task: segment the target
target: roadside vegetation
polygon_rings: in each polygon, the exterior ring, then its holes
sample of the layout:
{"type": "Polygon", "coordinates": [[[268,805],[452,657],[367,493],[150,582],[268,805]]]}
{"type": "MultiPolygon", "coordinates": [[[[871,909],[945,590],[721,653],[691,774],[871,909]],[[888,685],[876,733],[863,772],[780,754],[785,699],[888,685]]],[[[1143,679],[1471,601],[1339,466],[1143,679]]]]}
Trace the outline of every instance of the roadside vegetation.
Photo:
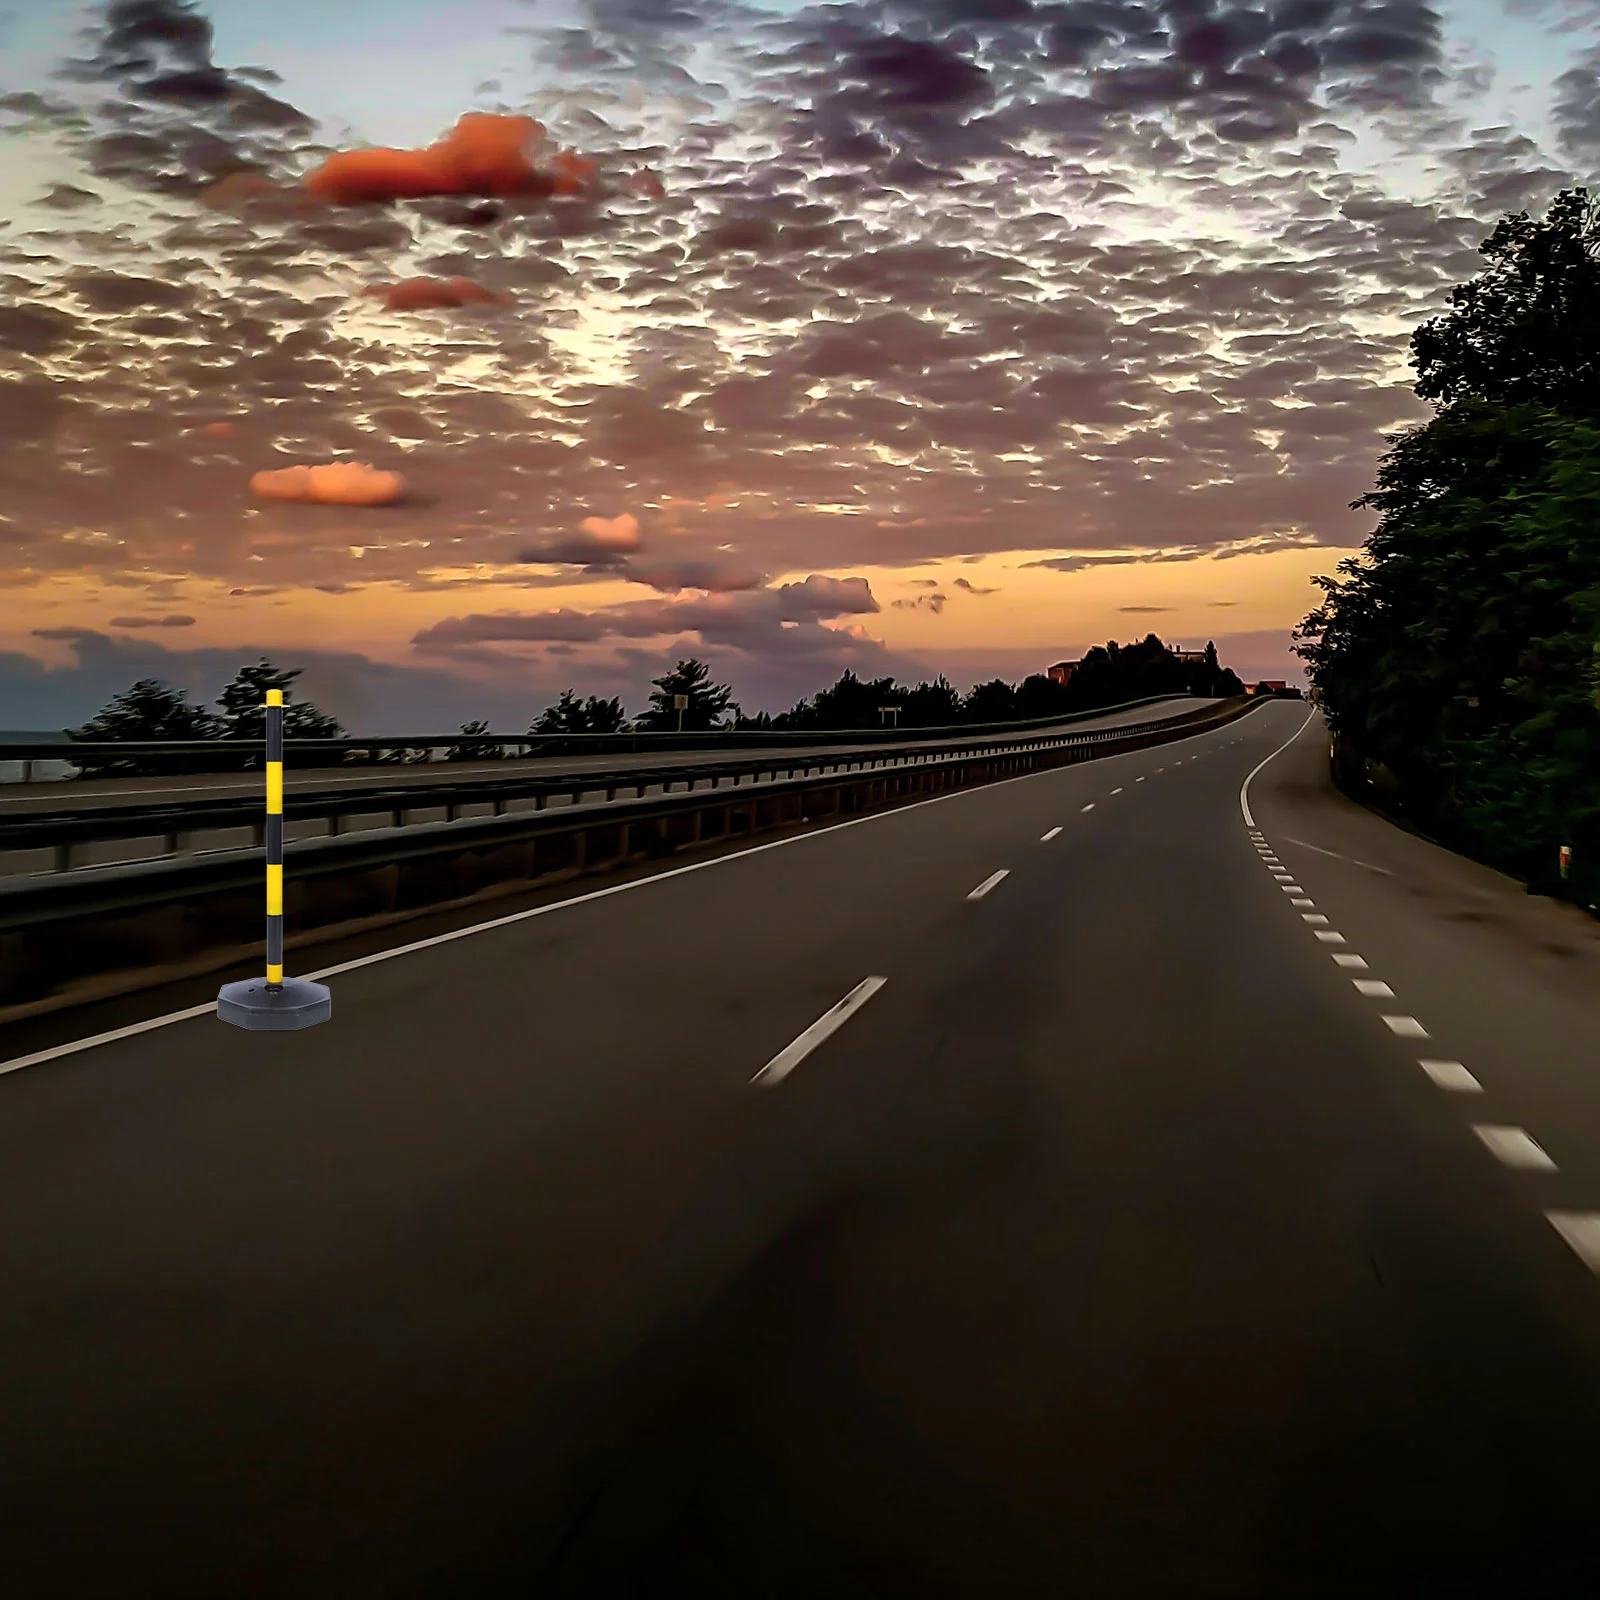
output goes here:
{"type": "Polygon", "coordinates": [[[1451,310],[1416,329],[1411,344],[1416,393],[1437,406],[1431,421],[1392,437],[1373,490],[1353,506],[1376,510],[1380,521],[1361,552],[1318,581],[1325,598],[1296,631],[1309,676],[1340,746],[1343,770],[1364,773],[1417,826],[1440,841],[1548,891],[1593,905],[1600,900],[1600,209],[1582,188],[1561,193],[1542,220],[1507,215],[1480,248],[1490,264],[1478,278],[1451,291],[1451,310]],[[1563,845],[1570,847],[1569,876],[1560,875],[1563,845]]]}

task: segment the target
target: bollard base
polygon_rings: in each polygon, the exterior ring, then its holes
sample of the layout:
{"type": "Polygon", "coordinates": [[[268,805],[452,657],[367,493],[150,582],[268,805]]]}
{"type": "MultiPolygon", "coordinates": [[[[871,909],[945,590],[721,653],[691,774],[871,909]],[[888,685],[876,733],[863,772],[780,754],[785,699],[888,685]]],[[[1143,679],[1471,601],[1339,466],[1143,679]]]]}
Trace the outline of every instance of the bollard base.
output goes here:
{"type": "Polygon", "coordinates": [[[331,1016],[331,996],[327,987],[304,979],[287,977],[278,988],[269,988],[264,977],[225,984],[218,993],[217,1018],[236,1026],[254,1031],[287,1031],[301,1029],[327,1021],[331,1016]]]}

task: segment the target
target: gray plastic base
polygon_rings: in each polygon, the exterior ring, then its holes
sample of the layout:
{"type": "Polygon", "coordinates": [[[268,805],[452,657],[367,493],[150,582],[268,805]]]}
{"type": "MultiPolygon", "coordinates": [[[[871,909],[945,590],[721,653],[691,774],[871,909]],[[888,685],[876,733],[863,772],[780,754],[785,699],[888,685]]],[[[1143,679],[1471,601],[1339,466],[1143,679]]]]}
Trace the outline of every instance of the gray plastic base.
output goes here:
{"type": "Polygon", "coordinates": [[[217,1010],[218,1019],[249,1030],[284,1031],[299,1030],[331,1019],[331,995],[327,987],[304,979],[289,977],[276,989],[269,988],[264,977],[225,984],[218,993],[217,1010]]]}

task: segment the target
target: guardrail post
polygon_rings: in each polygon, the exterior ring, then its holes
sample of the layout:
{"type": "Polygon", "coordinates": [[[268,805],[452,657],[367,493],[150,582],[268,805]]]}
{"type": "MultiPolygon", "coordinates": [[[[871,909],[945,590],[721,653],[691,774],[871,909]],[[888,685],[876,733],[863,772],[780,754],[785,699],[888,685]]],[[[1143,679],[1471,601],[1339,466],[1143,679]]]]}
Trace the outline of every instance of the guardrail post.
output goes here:
{"type": "Polygon", "coordinates": [[[324,1022],[331,1017],[331,995],[325,986],[303,979],[285,979],[283,969],[283,690],[271,689],[266,694],[266,814],[265,837],[266,871],[266,980],[245,980],[221,986],[216,1009],[219,1019],[251,1031],[291,1031],[324,1022]]]}

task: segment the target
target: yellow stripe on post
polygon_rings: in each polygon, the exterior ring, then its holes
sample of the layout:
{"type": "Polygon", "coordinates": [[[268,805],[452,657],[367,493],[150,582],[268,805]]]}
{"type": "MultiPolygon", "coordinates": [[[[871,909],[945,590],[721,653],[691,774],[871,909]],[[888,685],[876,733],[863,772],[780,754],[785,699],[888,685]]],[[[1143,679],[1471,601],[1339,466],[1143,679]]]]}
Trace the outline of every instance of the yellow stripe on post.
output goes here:
{"type": "Polygon", "coordinates": [[[267,915],[272,916],[281,916],[283,911],[283,868],[281,864],[269,864],[267,868],[267,915]]]}
{"type": "Polygon", "coordinates": [[[283,811],[283,762],[268,762],[267,767],[267,798],[266,809],[268,815],[281,815],[283,811]]]}
{"type": "Polygon", "coordinates": [[[275,706],[281,707],[285,704],[283,689],[269,689],[266,694],[266,705],[270,707],[275,706]]]}
{"type": "Polygon", "coordinates": [[[272,984],[283,984],[283,966],[269,964],[267,968],[267,983],[272,984]]]}

